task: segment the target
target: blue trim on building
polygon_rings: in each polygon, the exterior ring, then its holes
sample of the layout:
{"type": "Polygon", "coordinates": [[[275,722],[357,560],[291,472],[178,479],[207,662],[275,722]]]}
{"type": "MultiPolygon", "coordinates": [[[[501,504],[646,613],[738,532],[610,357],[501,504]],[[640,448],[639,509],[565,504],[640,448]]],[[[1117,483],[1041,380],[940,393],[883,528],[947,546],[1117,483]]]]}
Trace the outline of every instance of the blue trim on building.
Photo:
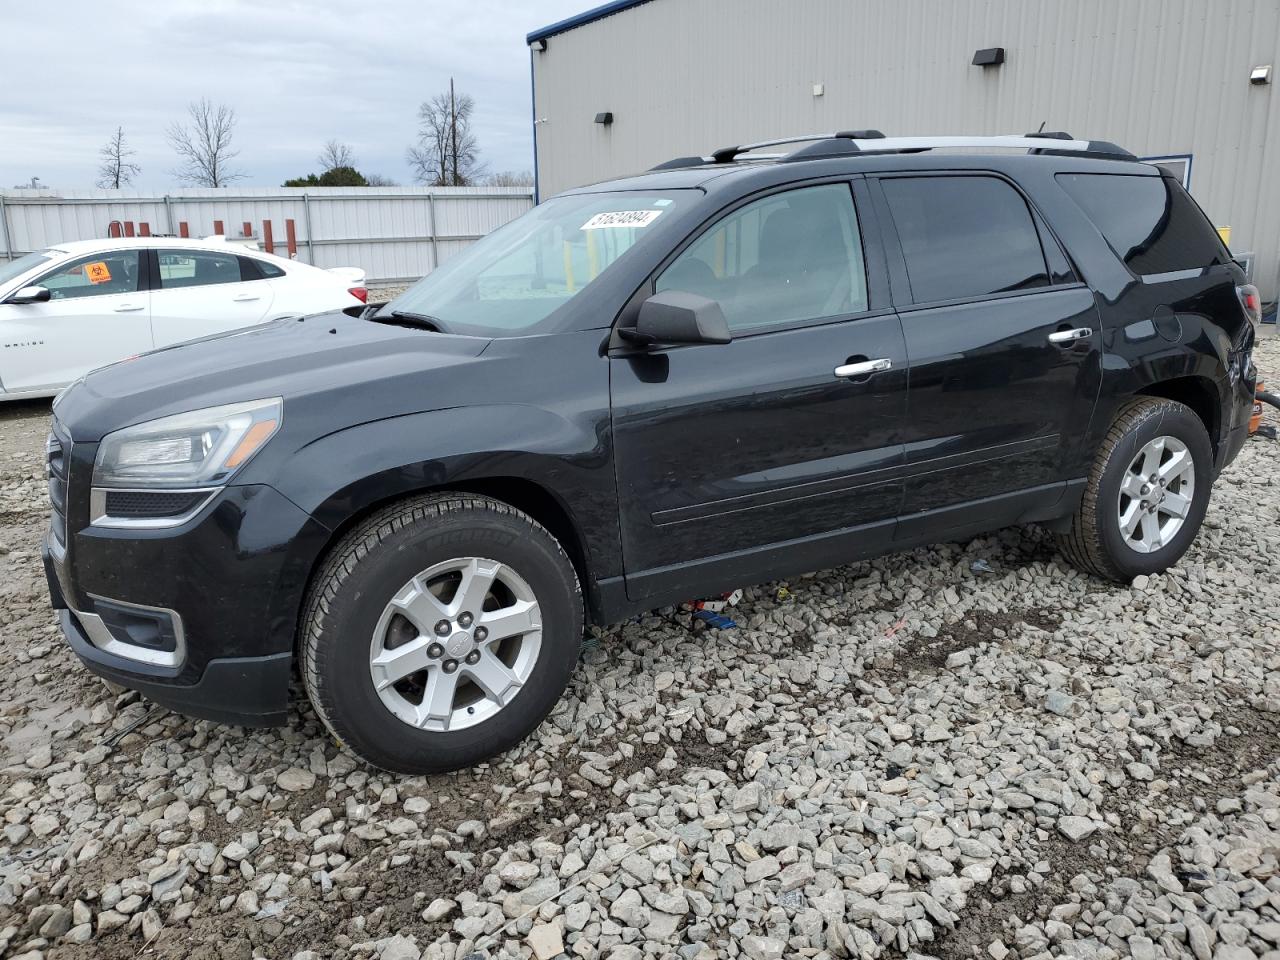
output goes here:
{"type": "Polygon", "coordinates": [[[526,41],[530,43],[556,35],[640,5],[651,0],[613,0],[613,1],[529,33],[526,41]]]}
{"type": "Polygon", "coordinates": [[[534,63],[534,52],[530,49],[531,112],[532,124],[533,156],[534,200],[535,207],[540,201],[540,187],[538,177],[538,158],[537,139],[538,129],[536,103],[536,83],[534,63]]]}

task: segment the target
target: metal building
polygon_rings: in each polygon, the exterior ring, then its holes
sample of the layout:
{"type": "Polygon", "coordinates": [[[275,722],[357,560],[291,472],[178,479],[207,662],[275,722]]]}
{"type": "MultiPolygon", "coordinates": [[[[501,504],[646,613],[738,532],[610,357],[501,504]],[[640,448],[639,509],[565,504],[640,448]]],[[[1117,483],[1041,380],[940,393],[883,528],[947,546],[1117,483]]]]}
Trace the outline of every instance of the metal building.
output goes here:
{"type": "Polygon", "coordinates": [[[1162,158],[1178,172],[1215,224],[1228,229],[1233,254],[1254,253],[1254,276],[1266,299],[1275,299],[1280,281],[1280,91],[1280,0],[620,0],[531,33],[536,181],[542,198],[570,187],[636,171],[679,155],[706,154],[716,147],[802,132],[873,128],[895,135],[995,134],[1061,129],[1081,138],[1112,140],[1143,158],[1162,158]]]}

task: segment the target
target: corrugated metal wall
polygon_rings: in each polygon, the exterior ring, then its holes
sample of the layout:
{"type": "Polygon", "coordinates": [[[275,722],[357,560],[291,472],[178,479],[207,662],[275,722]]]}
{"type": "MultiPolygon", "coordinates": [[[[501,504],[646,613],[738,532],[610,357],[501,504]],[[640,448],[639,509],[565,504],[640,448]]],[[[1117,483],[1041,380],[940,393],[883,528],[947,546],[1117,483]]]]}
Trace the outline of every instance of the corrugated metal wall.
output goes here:
{"type": "Polygon", "coordinates": [[[509,188],[395,188],[332,188],[321,190],[291,188],[183,189],[164,196],[129,190],[94,190],[78,192],[0,190],[0,257],[15,256],[61,242],[107,236],[111,221],[148,222],[152,234],[178,234],[180,222],[186,222],[193,238],[213,234],[215,220],[222,220],[227,234],[240,235],[244,221],[251,222],[253,234],[261,236],[263,220],[271,220],[277,255],[285,255],[285,220],[295,220],[299,259],[323,267],[362,266],[371,282],[405,282],[418,279],[458,250],[532,208],[532,191],[509,188]]]}
{"type": "Polygon", "coordinates": [[[706,153],[718,146],[803,132],[872,127],[891,135],[1024,133],[1041,127],[1119,143],[1140,156],[1192,155],[1191,191],[1217,224],[1232,227],[1231,249],[1258,253],[1257,278],[1267,297],[1276,297],[1280,271],[1280,83],[1250,85],[1252,66],[1280,63],[1280,0],[659,0],[655,0],[549,38],[546,52],[533,52],[540,195],[639,170],[675,156],[706,153]],[[971,66],[975,49],[1005,46],[1008,60],[1001,68],[971,66]],[[592,122],[600,111],[614,112],[609,128],[592,122]],[[824,84],[824,95],[814,97],[813,84],[824,84]]]}

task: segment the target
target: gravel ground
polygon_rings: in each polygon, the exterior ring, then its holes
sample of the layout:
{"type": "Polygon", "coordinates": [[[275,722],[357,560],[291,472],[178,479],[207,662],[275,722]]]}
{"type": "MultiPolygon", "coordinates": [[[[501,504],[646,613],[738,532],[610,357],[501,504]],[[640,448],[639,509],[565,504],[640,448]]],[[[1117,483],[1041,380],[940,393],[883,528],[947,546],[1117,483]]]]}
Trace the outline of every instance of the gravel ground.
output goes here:
{"type": "MultiPolygon", "coordinates": [[[[0,407],[0,810],[0,955],[34,957],[321,958],[597,957],[626,960],[654,957],[1094,957],[1280,958],[1280,585],[1280,490],[1274,441],[1254,439],[1219,483],[1201,536],[1175,571],[1121,587],[1086,578],[1058,561],[1043,533],[1018,529],[750,589],[733,613],[737,629],[706,632],[670,609],[591,637],[566,698],[531,741],[493,764],[456,775],[399,779],[363,767],[335,746],[301,698],[288,729],[253,732],[193,721],[103,689],[63,647],[47,606],[36,546],[47,519],[41,461],[48,406],[0,407]]],[[[1280,374],[1280,341],[1260,344],[1260,366],[1280,374]]]]}

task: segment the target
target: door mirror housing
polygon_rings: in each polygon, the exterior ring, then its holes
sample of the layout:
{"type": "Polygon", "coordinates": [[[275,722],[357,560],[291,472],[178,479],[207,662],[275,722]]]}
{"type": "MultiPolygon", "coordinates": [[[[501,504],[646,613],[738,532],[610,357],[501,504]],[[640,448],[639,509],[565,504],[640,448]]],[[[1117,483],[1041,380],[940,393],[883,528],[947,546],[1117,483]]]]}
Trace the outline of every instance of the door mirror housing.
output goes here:
{"type": "Polygon", "coordinates": [[[6,303],[15,304],[27,304],[47,302],[51,299],[51,292],[47,287],[33,285],[21,288],[5,300],[6,303]]]}
{"type": "Polygon", "coordinates": [[[635,329],[623,334],[624,338],[647,344],[670,343],[729,343],[733,338],[720,305],[717,301],[684,291],[670,290],[653,295],[641,304],[635,329]]]}

